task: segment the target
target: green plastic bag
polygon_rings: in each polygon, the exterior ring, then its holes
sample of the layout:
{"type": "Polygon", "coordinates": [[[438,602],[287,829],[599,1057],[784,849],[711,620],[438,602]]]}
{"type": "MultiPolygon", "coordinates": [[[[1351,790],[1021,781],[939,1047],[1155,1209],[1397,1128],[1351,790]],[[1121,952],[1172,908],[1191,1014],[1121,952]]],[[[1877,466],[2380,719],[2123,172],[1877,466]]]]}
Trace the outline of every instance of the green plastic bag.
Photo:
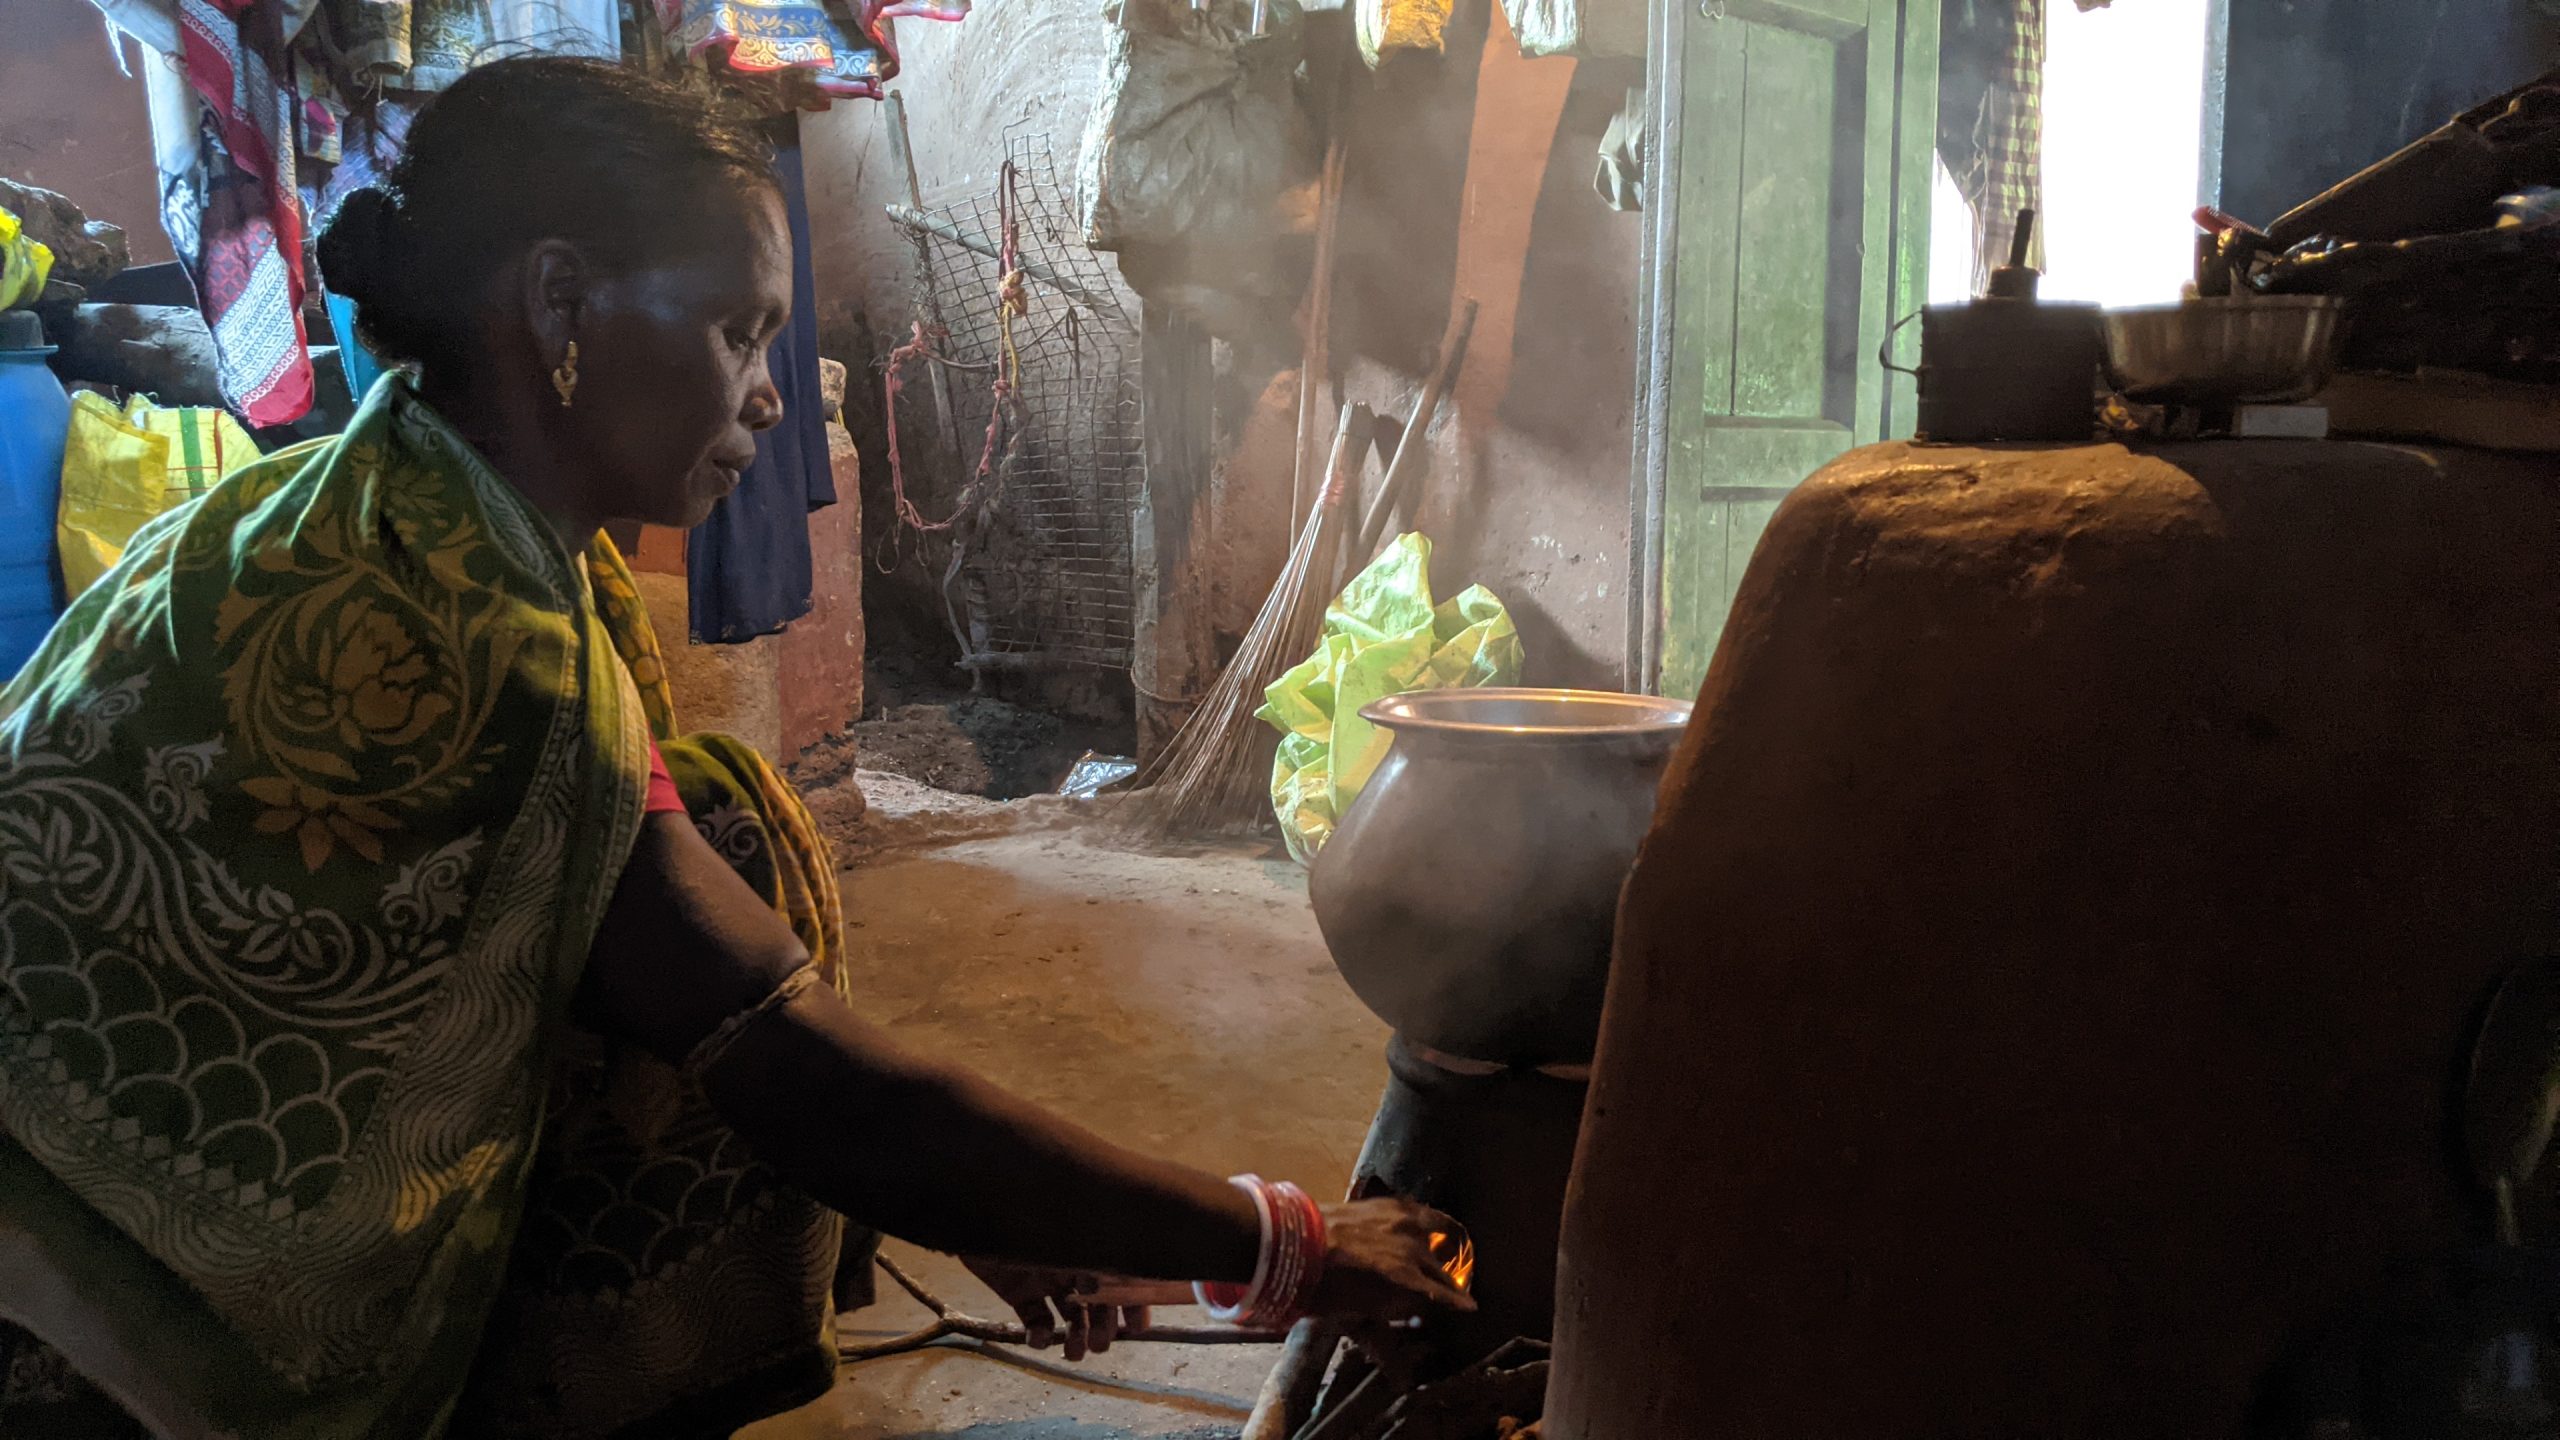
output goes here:
{"type": "Polygon", "coordinates": [[[54,261],[50,248],[25,234],[20,218],[6,208],[0,208],[0,310],[33,305],[44,289],[54,261]]]}
{"type": "Polygon", "coordinates": [[[1318,650],[1271,684],[1256,715],[1282,732],[1271,783],[1273,806],[1292,856],[1309,862],[1386,755],[1392,736],[1358,717],[1359,709],[1381,698],[1415,690],[1514,684],[1521,670],[1521,645],[1507,610],[1489,590],[1475,585],[1435,607],[1429,583],[1430,541],[1418,532],[1400,535],[1373,564],[1352,580],[1328,608],[1318,650]]]}

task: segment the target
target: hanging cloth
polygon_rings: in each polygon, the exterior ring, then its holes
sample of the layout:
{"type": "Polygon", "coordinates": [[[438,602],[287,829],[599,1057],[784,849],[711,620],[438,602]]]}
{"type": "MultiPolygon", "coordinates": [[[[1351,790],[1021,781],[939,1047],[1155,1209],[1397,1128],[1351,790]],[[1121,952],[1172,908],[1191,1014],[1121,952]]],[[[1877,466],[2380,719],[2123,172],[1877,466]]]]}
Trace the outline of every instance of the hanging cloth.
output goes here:
{"type": "Polygon", "coordinates": [[[175,177],[164,174],[164,218],[175,248],[197,289],[216,348],[220,385],[226,403],[253,426],[287,425],[309,411],[315,390],[301,316],[304,295],[303,222],[296,189],[296,127],[293,101],[269,58],[280,51],[279,12],[250,0],[182,0],[179,13],[185,73],[202,106],[192,165],[175,177]]]}
{"type": "Polygon", "coordinates": [[[782,422],[758,436],[756,459],[732,491],[687,538],[690,637],[697,643],[741,643],[779,630],[811,609],[813,581],[808,515],[837,501],[827,441],[819,360],[810,226],[796,113],[772,122],[777,171],[782,179],[793,249],[793,305],[791,321],[773,343],[767,361],[785,408],[782,422]]]}
{"type": "Polygon", "coordinates": [[[147,51],[173,56],[179,53],[182,44],[174,0],[92,0],[112,30],[132,37],[147,51]]]}
{"type": "Polygon", "coordinates": [[[318,17],[328,49],[332,51],[334,67],[353,86],[403,85],[411,64],[413,13],[409,0],[324,0],[318,17]]]}
{"type": "MultiPolygon", "coordinates": [[[[400,8],[411,10],[410,59],[406,77],[397,82],[410,91],[433,91],[448,87],[475,66],[508,55],[534,52],[619,58],[622,46],[617,0],[399,0],[400,8]]],[[[382,0],[357,0],[361,4],[376,4],[382,0]]]]}
{"type": "MultiPolygon", "coordinates": [[[[883,83],[896,73],[894,49],[882,43],[885,30],[877,18],[887,12],[871,0],[857,0],[859,10],[825,0],[657,0],[658,16],[672,46],[683,55],[747,74],[765,76],[802,71],[824,97],[878,98],[883,83]]],[[[966,0],[961,0],[949,18],[966,14],[966,0]]]]}
{"type": "MultiPolygon", "coordinates": [[[[1955,175],[1975,222],[1974,288],[1978,294],[1986,287],[1992,270],[2006,264],[2018,214],[2025,209],[2041,209],[2042,86],[2047,44],[2045,0],[2009,0],[2005,41],[1983,91],[1972,134],[1971,164],[1955,175]]],[[[2028,265],[2043,267],[2043,229],[2032,236],[2028,265]]]]}

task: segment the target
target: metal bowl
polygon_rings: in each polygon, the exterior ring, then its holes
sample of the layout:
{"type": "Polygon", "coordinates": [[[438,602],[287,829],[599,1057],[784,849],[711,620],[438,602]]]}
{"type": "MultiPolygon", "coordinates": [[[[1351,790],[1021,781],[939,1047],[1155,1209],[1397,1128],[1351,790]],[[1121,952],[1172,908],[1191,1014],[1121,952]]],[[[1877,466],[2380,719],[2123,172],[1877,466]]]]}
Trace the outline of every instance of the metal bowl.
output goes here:
{"type": "Polygon", "coordinates": [[[2336,363],[2342,302],[2328,295],[2190,299],[2179,304],[2109,310],[2101,317],[2109,381],[2129,399],[2198,404],[2287,403],[2310,398],[2326,384],[2336,363]]]}

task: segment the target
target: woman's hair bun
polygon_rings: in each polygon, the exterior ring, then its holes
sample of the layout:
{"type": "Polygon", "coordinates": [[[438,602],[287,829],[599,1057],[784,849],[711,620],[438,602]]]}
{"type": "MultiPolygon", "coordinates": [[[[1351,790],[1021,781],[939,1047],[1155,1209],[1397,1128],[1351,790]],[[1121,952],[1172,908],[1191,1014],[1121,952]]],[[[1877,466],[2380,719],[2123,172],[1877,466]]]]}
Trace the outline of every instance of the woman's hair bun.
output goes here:
{"type": "Polygon", "coordinates": [[[389,270],[395,230],[401,219],[398,200],[380,188],[366,187],[351,191],[336,206],[317,241],[317,255],[326,288],[361,305],[379,296],[381,280],[389,270]]]}

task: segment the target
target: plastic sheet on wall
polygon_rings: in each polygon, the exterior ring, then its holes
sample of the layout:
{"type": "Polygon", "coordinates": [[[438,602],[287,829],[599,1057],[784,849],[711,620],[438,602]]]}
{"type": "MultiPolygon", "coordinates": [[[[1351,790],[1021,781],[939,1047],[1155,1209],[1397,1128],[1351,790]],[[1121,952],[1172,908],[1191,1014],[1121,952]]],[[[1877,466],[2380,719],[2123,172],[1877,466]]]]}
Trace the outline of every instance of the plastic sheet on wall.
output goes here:
{"type": "Polygon", "coordinates": [[[1266,0],[1264,34],[1251,34],[1253,6],[1245,0],[1215,0],[1198,10],[1185,0],[1114,0],[1105,13],[1118,22],[1106,60],[1102,88],[1082,143],[1075,185],[1076,212],[1088,245],[1108,251],[1134,245],[1203,245],[1225,235],[1267,236],[1303,126],[1291,85],[1302,54],[1300,12],[1295,0],[1266,0]]]}
{"type": "Polygon", "coordinates": [[[1363,59],[1374,69],[1389,56],[1398,53],[1441,53],[1445,48],[1445,35],[1452,9],[1452,0],[1354,0],[1355,31],[1363,59]]]}

